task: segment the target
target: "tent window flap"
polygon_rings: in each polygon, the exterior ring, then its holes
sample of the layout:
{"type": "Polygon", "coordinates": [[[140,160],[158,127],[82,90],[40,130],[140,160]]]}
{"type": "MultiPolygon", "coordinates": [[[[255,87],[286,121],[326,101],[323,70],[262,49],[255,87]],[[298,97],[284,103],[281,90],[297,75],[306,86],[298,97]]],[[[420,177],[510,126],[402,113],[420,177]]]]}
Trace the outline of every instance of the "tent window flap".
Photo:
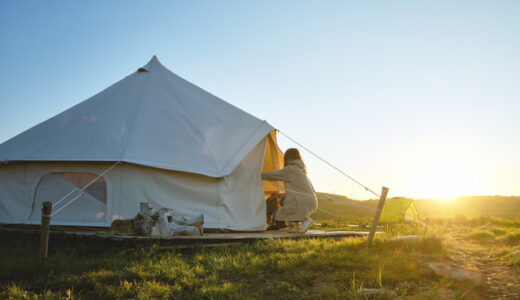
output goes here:
{"type": "Polygon", "coordinates": [[[30,219],[38,220],[41,216],[41,211],[42,203],[46,201],[53,203],[53,212],[66,205],[63,209],[58,212],[52,219],[62,221],[97,222],[106,222],[107,198],[107,192],[106,183],[103,177],[101,177],[87,187],[85,187],[98,176],[90,173],[68,172],[57,172],[48,174],[42,177],[36,188],[34,196],[34,200],[30,219]],[[70,195],[61,201],[59,200],[70,193],[70,195]],[[80,195],[76,200],[72,200],[79,195],[80,195]],[[83,193],[80,191],[84,188],[83,193]]]}

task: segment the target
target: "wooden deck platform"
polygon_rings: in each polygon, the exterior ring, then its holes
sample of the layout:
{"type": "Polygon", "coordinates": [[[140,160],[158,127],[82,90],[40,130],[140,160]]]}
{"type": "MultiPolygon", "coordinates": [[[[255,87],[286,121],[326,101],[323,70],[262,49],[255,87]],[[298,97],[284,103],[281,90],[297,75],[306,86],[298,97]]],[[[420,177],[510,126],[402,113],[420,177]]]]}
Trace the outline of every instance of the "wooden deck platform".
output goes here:
{"type": "MultiPolygon", "coordinates": [[[[137,236],[118,234],[111,234],[106,232],[94,231],[58,231],[50,229],[50,244],[54,238],[60,240],[66,239],[70,241],[77,240],[86,240],[103,244],[109,244],[117,246],[148,245],[157,244],[161,248],[187,248],[198,245],[205,247],[222,246],[243,243],[248,243],[260,240],[277,239],[289,239],[293,240],[310,238],[311,239],[320,238],[331,239],[335,240],[354,237],[364,237],[368,235],[368,232],[356,231],[332,231],[310,230],[303,234],[272,230],[268,231],[254,232],[225,232],[227,233],[214,232],[206,233],[202,236],[185,236],[159,237],[137,236]]],[[[31,229],[11,228],[2,227],[1,230],[6,230],[12,232],[20,232],[31,233],[37,235],[40,231],[35,228],[31,229]]]]}

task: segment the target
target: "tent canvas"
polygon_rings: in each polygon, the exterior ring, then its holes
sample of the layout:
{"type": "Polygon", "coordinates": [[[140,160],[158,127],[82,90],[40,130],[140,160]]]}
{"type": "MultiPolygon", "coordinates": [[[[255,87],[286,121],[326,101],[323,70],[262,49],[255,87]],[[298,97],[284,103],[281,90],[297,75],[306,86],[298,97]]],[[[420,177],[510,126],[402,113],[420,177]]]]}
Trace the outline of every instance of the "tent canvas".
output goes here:
{"type": "Polygon", "coordinates": [[[413,200],[406,198],[391,198],[386,200],[380,218],[380,222],[386,222],[390,223],[394,222],[413,221],[418,220],[418,214],[413,200]]]}
{"type": "MultiPolygon", "coordinates": [[[[131,218],[137,213],[140,202],[147,202],[159,207],[170,207],[179,214],[204,213],[207,227],[240,230],[262,230],[266,228],[264,192],[283,189],[282,186],[267,186],[265,191],[260,176],[261,172],[281,167],[281,153],[277,146],[274,128],[267,123],[237,108],[181,78],[167,69],[154,56],[149,63],[125,78],[90,98],[7,141],[0,145],[0,193],[0,223],[14,223],[33,224],[39,222],[39,205],[42,199],[59,199],[75,188],[71,181],[87,182],[85,178],[96,178],[116,162],[122,162],[101,178],[104,184],[97,193],[106,193],[96,198],[87,192],[51,218],[52,225],[109,226],[114,219],[131,218]]],[[[68,203],[68,198],[55,208],[68,203]]]]}

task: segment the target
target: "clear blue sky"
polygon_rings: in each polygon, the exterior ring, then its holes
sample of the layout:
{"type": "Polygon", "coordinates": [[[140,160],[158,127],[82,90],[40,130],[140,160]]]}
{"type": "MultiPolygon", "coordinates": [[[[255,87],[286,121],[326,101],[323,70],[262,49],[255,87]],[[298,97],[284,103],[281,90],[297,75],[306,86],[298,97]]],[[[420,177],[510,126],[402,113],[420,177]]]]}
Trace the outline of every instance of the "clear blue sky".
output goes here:
{"type": "MultiPolygon", "coordinates": [[[[172,71],[218,96],[277,127],[377,191],[383,185],[390,186],[390,196],[429,197],[486,194],[520,195],[520,1],[139,1],[1,1],[0,6],[0,52],[2,70],[0,74],[0,143],[86,99],[144,65],[154,54],[172,71]]],[[[371,196],[304,152],[312,181],[318,190],[345,194],[361,199],[371,196]]],[[[280,136],[281,147],[294,146],[280,136]]]]}

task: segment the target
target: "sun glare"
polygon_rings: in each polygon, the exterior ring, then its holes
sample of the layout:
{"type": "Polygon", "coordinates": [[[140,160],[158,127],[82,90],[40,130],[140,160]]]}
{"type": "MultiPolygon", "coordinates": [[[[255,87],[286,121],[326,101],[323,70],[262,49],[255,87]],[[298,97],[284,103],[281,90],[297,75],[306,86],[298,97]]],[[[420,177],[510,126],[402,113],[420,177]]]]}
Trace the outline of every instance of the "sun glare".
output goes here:
{"type": "Polygon", "coordinates": [[[433,198],[438,199],[443,202],[453,202],[457,197],[464,196],[477,195],[484,192],[485,184],[481,175],[478,170],[472,163],[471,159],[467,159],[454,151],[437,151],[429,155],[424,155],[419,159],[410,162],[407,176],[406,188],[410,196],[414,198],[433,198]]]}
{"type": "Polygon", "coordinates": [[[444,198],[435,198],[435,200],[436,200],[443,203],[453,203],[459,198],[457,197],[448,197],[444,198]]]}

